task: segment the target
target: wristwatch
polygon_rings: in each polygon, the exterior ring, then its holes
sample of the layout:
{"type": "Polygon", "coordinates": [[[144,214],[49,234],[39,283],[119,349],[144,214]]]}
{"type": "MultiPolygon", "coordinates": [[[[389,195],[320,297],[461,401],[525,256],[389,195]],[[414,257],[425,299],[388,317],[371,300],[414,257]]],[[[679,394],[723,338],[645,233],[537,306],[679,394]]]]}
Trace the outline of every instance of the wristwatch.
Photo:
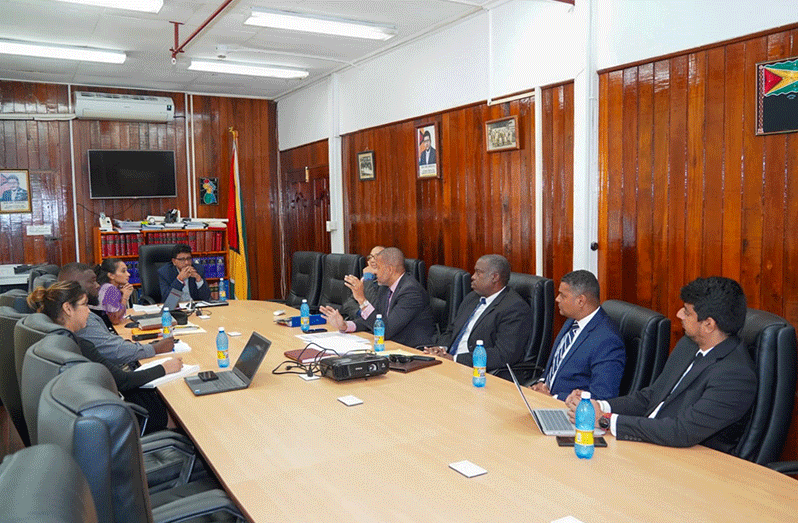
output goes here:
{"type": "Polygon", "coordinates": [[[598,423],[599,427],[605,431],[609,431],[611,426],[611,418],[612,414],[610,413],[605,413],[599,418],[598,423]]]}
{"type": "Polygon", "coordinates": [[[363,303],[359,305],[360,310],[362,311],[363,310],[370,305],[370,302],[368,300],[364,300],[364,302],[363,303]]]}

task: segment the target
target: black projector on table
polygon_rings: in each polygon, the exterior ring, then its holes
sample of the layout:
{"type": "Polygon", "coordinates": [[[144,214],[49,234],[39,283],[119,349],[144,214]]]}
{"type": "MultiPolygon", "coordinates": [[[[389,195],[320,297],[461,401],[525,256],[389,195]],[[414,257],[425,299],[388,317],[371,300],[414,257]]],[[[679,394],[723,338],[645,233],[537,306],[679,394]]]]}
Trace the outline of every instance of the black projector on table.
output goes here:
{"type": "Polygon", "coordinates": [[[366,378],[387,373],[389,369],[389,359],[383,356],[379,356],[371,353],[356,353],[337,357],[326,357],[320,360],[319,365],[322,376],[328,377],[338,381],[357,378],[366,378]]]}

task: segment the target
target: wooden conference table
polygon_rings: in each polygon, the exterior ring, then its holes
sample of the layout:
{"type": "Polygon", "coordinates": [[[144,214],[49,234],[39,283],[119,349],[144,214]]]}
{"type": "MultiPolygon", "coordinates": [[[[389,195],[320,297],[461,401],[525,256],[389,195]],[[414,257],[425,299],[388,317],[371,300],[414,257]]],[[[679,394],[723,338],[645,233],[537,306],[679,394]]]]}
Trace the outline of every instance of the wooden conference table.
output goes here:
{"type": "MultiPolygon", "coordinates": [[[[393,372],[366,380],[335,382],[327,378],[306,382],[295,375],[274,375],[270,372],[284,359],[283,351],[302,347],[298,329],[273,324],[273,310],[297,311],[274,303],[232,301],[230,306],[210,309],[211,319],[190,318],[208,332],[182,337],[193,349],[183,355],[185,363],[200,363],[202,370],[216,370],[214,338],[219,325],[242,335],[230,338],[230,360],[234,363],[254,329],[273,343],[250,388],[243,390],[195,398],[182,379],[159,387],[164,399],[235,501],[251,522],[481,522],[485,521],[548,522],[570,515],[584,522],[730,522],[795,521],[798,514],[798,482],[774,471],[700,446],[688,449],[673,449],[643,443],[619,442],[608,435],[609,448],[597,449],[592,460],[577,460],[572,448],[559,448],[553,438],[540,435],[512,383],[489,376],[486,389],[473,388],[470,368],[449,361],[407,374],[393,372]],[[448,467],[449,463],[467,459],[489,471],[484,475],[468,479],[448,467]],[[336,399],[351,393],[364,402],[349,408],[336,399]]],[[[562,403],[527,390],[532,407],[562,407],[562,403]]],[[[389,341],[387,349],[402,347],[389,341]]]]}

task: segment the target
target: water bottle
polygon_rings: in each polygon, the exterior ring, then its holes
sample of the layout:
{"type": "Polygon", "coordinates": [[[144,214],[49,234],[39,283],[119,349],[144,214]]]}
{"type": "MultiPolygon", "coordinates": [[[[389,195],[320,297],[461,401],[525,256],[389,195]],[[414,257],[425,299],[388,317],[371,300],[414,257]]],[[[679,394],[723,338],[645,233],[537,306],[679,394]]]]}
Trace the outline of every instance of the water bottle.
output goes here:
{"type": "Polygon", "coordinates": [[[172,317],[168,307],[163,307],[161,319],[162,325],[162,332],[163,338],[169,338],[173,336],[172,327],[173,318],[172,317]]]}
{"type": "Polygon", "coordinates": [[[380,352],[385,350],[385,327],[383,319],[381,314],[377,314],[374,324],[373,329],[374,338],[373,347],[374,352],[380,352]]]}
{"type": "Polygon", "coordinates": [[[308,332],[310,325],[310,315],[309,306],[306,299],[303,299],[300,309],[300,325],[302,332],[308,332]]]}
{"type": "Polygon", "coordinates": [[[376,279],[376,274],[371,272],[364,272],[362,278],[364,282],[376,279]]]}
{"type": "Polygon", "coordinates": [[[216,339],[217,359],[218,366],[221,368],[229,367],[230,363],[228,349],[228,337],[223,327],[219,327],[216,339]]]}
{"type": "Polygon", "coordinates": [[[486,383],[486,365],[487,355],[484,347],[483,340],[477,340],[477,343],[472,355],[473,369],[473,374],[472,383],[474,387],[484,387],[486,383]]]}
{"type": "Polygon", "coordinates": [[[226,279],[222,278],[219,280],[218,289],[219,301],[227,301],[228,297],[227,295],[228,293],[227,284],[226,279]]]}
{"type": "Polygon", "coordinates": [[[577,457],[583,459],[589,459],[593,456],[594,450],[594,437],[593,433],[595,420],[595,410],[590,400],[591,396],[590,392],[584,391],[581,394],[581,400],[577,407],[575,414],[575,423],[576,429],[574,449],[577,457]]]}

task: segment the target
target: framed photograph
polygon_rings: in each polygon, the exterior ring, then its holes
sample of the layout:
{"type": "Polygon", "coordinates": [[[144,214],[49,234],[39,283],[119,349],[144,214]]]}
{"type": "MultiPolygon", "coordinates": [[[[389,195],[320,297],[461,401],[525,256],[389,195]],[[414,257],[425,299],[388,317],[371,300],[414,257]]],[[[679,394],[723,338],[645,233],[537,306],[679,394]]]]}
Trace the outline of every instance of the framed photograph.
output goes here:
{"type": "Polygon", "coordinates": [[[30,179],[28,170],[0,170],[0,213],[31,213],[30,179]]]}
{"type": "Polygon", "coordinates": [[[756,71],[757,83],[756,89],[757,97],[757,111],[756,134],[761,135],[779,133],[794,132],[798,130],[798,56],[785,60],[780,60],[758,63],[756,71]]]}
{"type": "Polygon", "coordinates": [[[364,151],[357,154],[359,180],[375,180],[375,160],[374,151],[364,151]]]}
{"type": "Polygon", "coordinates": [[[519,149],[518,128],[518,116],[512,116],[485,122],[486,134],[486,142],[487,152],[495,152],[509,150],[519,149]]]}
{"type": "Polygon", "coordinates": [[[218,205],[218,197],[219,183],[217,177],[204,177],[199,179],[199,201],[201,205],[218,205]]]}
{"type": "Polygon", "coordinates": [[[417,161],[417,178],[439,178],[441,174],[440,165],[439,142],[439,126],[437,122],[433,122],[420,125],[416,127],[417,161]]]}

